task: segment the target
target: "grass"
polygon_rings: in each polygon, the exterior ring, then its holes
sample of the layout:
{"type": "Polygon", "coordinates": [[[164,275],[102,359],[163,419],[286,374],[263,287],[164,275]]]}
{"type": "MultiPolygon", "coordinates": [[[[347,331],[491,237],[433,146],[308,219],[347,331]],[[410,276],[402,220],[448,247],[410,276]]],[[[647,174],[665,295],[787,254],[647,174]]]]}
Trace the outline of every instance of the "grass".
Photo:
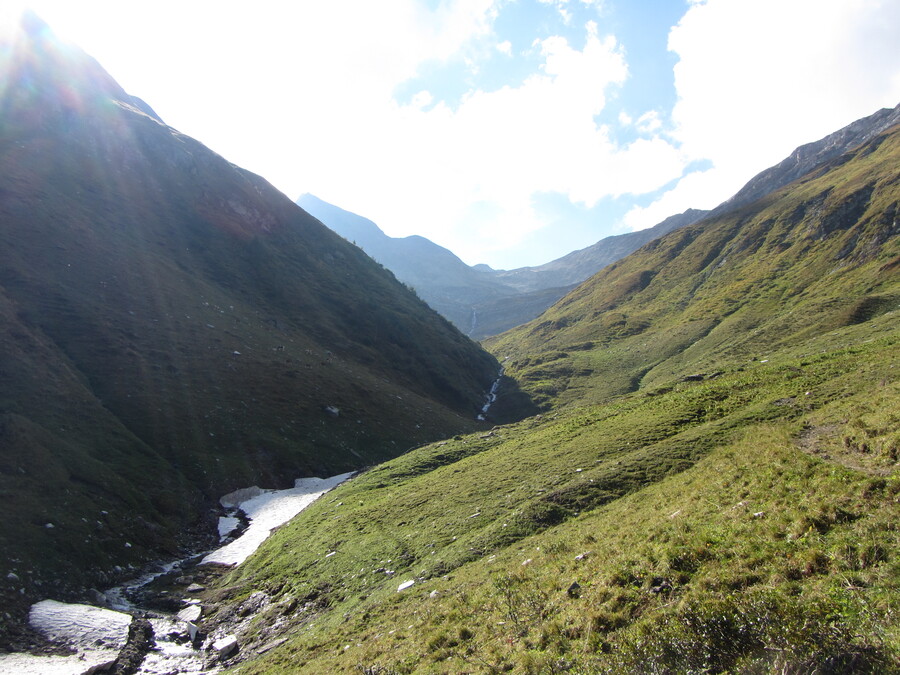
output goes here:
{"type": "MultiPolygon", "coordinates": [[[[644,672],[651,661],[659,672],[770,672],[778,669],[851,666],[860,672],[884,672],[897,667],[897,507],[900,490],[892,450],[895,431],[890,416],[900,400],[900,388],[891,367],[899,355],[895,334],[825,353],[730,371],[708,381],[678,383],[620,398],[608,405],[582,407],[519,423],[421,448],[363,474],[333,492],[281,529],[256,556],[230,576],[218,596],[225,613],[253,591],[265,591],[272,604],[243,638],[250,647],[283,635],[289,642],[238,668],[243,673],[318,672],[644,672]],[[854,451],[867,462],[865,470],[850,468],[828,453],[829,444],[809,444],[810,430],[828,427],[839,439],[859,426],[857,419],[868,419],[870,452],[854,451]],[[398,593],[400,581],[415,580],[413,587],[398,593]]],[[[845,342],[864,329],[845,329],[845,342]]],[[[882,329],[894,322],[894,314],[881,318],[882,329]]]]}
{"type": "Polygon", "coordinates": [[[839,328],[900,307],[900,289],[896,270],[900,247],[893,224],[900,195],[895,167],[900,153],[900,133],[883,135],[842,160],[755,203],[715,219],[693,224],[655,241],[605,269],[553,306],[538,320],[485,342],[491,350],[506,361],[507,373],[545,409],[600,401],[644,387],[659,386],[676,377],[734,367],[754,357],[758,360],[839,328]]]}

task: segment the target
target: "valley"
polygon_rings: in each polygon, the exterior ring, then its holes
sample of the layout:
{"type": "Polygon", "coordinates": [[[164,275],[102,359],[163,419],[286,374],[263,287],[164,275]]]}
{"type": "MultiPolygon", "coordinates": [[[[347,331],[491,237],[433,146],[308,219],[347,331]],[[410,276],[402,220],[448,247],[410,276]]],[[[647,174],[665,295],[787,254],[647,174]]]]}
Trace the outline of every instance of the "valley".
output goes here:
{"type": "Polygon", "coordinates": [[[15,83],[0,112],[0,491],[6,508],[0,535],[0,672],[25,672],[15,652],[70,657],[59,672],[166,673],[659,673],[900,673],[900,107],[877,112],[795,152],[712,211],[689,210],[643,232],[614,236],[540,267],[504,271],[468,264],[423,237],[390,238],[372,222],[306,194],[297,205],[267,182],[166,124],[147,104],[125,92],[99,64],[30,14],[2,60],[4,81],[15,83]],[[236,521],[240,503],[253,521],[242,543],[208,554],[236,521]],[[115,635],[70,635],[91,615],[116,628],[115,635]],[[119,587],[163,563],[172,571],[146,586],[119,587]]]}

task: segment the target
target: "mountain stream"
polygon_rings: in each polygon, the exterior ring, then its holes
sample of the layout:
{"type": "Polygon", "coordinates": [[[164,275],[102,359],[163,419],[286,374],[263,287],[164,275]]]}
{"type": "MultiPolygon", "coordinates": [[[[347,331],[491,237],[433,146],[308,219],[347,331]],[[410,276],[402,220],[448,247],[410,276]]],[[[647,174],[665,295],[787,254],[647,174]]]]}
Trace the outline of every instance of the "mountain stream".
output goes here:
{"type": "MultiPolygon", "coordinates": [[[[230,513],[219,521],[220,541],[227,542],[243,520],[250,521],[245,530],[216,550],[158,566],[154,571],[98,595],[95,600],[104,607],[44,600],[31,606],[29,624],[48,638],[71,648],[72,655],[0,654],[0,675],[85,675],[106,670],[130,649],[139,624],[144,626],[143,646],[132,659],[139,664],[137,675],[202,675],[219,672],[220,662],[239,648],[234,636],[214,632],[204,638],[196,623],[202,614],[200,600],[189,597],[204,587],[195,583],[186,586],[183,598],[169,597],[172,612],[141,606],[145,587],[165,575],[200,571],[213,565],[238,566],[257,549],[275,528],[291,519],[319,497],[351,477],[351,472],[322,479],[313,477],[297,479],[293,488],[282,490],[265,490],[255,487],[239,490],[221,498],[220,503],[230,513]]],[[[194,576],[177,578],[177,583],[194,576]]]]}
{"type": "Polygon", "coordinates": [[[476,419],[480,421],[485,421],[488,413],[491,407],[497,399],[497,395],[504,372],[502,365],[496,379],[493,383],[489,392],[486,396],[486,401],[476,419]]]}

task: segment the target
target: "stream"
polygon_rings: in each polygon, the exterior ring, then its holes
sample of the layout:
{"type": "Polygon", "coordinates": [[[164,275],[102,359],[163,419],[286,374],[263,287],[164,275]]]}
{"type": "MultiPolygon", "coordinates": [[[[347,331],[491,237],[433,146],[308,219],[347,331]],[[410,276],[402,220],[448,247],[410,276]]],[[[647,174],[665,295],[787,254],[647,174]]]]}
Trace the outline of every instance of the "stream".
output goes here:
{"type": "Polygon", "coordinates": [[[502,365],[497,377],[493,383],[486,397],[486,401],[476,419],[479,421],[485,421],[488,412],[497,398],[497,393],[504,374],[504,367],[502,365]]]}
{"type": "Polygon", "coordinates": [[[227,494],[219,500],[228,513],[219,520],[220,548],[160,565],[140,577],[105,591],[98,599],[104,607],[44,600],[33,605],[29,613],[29,624],[46,637],[72,649],[72,655],[0,654],[0,675],[87,675],[105,670],[136,646],[130,631],[137,633],[138,618],[146,618],[152,630],[148,651],[143,656],[141,646],[135,660],[140,659],[137,675],[208,675],[219,671],[221,663],[239,648],[236,636],[214,632],[206,637],[198,624],[203,612],[201,601],[190,596],[205,589],[201,582],[220,576],[222,568],[239,565],[263,543],[273,529],[288,521],[322,495],[351,477],[351,472],[322,479],[313,477],[297,479],[293,488],[282,490],[262,490],[256,486],[227,494]],[[148,593],[147,587],[158,580],[174,576],[174,584],[186,587],[169,596],[166,590],[148,593]],[[235,539],[230,537],[244,520],[250,522],[235,539]]]}

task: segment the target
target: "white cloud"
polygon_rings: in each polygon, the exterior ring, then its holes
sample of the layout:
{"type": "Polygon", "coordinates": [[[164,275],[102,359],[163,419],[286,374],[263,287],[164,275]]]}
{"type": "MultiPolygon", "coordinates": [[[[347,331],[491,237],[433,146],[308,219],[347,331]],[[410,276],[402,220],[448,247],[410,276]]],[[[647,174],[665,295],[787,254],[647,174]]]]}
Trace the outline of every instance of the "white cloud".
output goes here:
{"type": "MultiPolygon", "coordinates": [[[[690,161],[707,160],[714,168],[687,177],[658,201],[627,216],[630,227],[648,226],[686,207],[710,207],[727,198],[755,173],[779,160],[798,144],[815,139],[863,115],[900,100],[900,57],[894,30],[900,23],[900,4],[895,0],[708,0],[692,3],[670,37],[670,47],[680,58],[674,75],[679,100],[672,114],[674,129],[660,125],[669,110],[619,116],[619,123],[638,131],[641,140],[619,146],[612,131],[595,121],[629,75],[623,47],[593,23],[585,24],[583,49],[561,37],[541,35],[532,47],[542,66],[516,86],[470,91],[451,107],[441,102],[437,87],[423,81],[407,106],[395,101],[396,92],[436,63],[466,64],[473,73],[500,53],[512,55],[512,46],[493,31],[498,12],[516,7],[507,0],[444,0],[429,7],[420,0],[336,0],[326,3],[289,3],[261,0],[251,6],[235,0],[159,0],[153,4],[97,0],[30,0],[35,9],[99,59],[127,89],[148,101],[167,121],[237,163],[265,176],[292,197],[306,191],[372,218],[393,235],[422,233],[475,262],[492,246],[500,247],[543,225],[531,205],[535,195],[555,192],[589,208],[608,196],[647,194],[678,178],[690,161]]],[[[602,0],[543,0],[548,8],[577,14],[587,7],[604,12],[602,0]]]]}
{"type": "Polygon", "coordinates": [[[657,111],[650,111],[640,116],[636,122],[636,125],[639,131],[646,134],[652,134],[660,131],[662,127],[662,122],[660,115],[657,111]]]}
{"type": "Polygon", "coordinates": [[[372,218],[395,236],[418,233],[439,241],[473,263],[489,250],[505,248],[544,224],[531,206],[536,193],[556,192],[589,207],[605,196],[655,190],[679,175],[684,165],[679,152],[661,139],[642,140],[619,148],[593,117],[605,108],[609,91],[627,78],[627,66],[621,48],[613,37],[600,37],[595,23],[585,25],[585,46],[580,51],[559,35],[539,40],[533,45],[542,58],[542,66],[519,86],[469,92],[453,110],[441,102],[424,111],[421,106],[369,101],[365,118],[347,129],[347,145],[358,148],[350,160],[316,162],[305,177],[310,192],[372,218]],[[390,191],[371,179],[375,174],[394,178],[390,191]]]}
{"type": "MultiPolygon", "coordinates": [[[[642,139],[618,148],[605,127],[598,127],[593,118],[605,108],[608,89],[625,81],[628,66],[615,39],[598,37],[596,25],[588,24],[586,47],[580,52],[558,35],[537,43],[544,60],[543,67],[520,87],[506,87],[494,92],[475,91],[468,95],[455,112],[441,107],[406,123],[406,128],[427,128],[421,136],[445,140],[438,153],[442,161],[430,165],[434,173],[425,177],[428,182],[436,180],[444,189],[453,185],[454,200],[466,205],[491,201],[489,217],[483,217],[480,248],[506,248],[543,224],[530,205],[536,193],[556,192],[590,208],[604,197],[652,192],[680,175],[685,165],[680,152],[661,138],[642,139]]],[[[438,240],[470,260],[476,243],[444,236],[438,240]]],[[[422,229],[421,213],[427,208],[424,203],[409,209],[416,227],[422,229]]],[[[454,214],[447,213],[448,218],[466,219],[471,226],[476,216],[464,210],[454,214]]],[[[420,201],[440,197],[430,194],[426,185],[415,189],[420,201]]]]}
{"type": "MultiPolygon", "coordinates": [[[[669,48],[679,56],[674,78],[679,99],[673,112],[676,138],[687,158],[712,160],[713,168],[698,179],[684,180],[659,202],[709,209],[734,194],[753,175],[785,158],[796,146],[819,139],[854,120],[900,102],[900,44],[895,31],[900,22],[900,3],[892,0],[709,0],[694,3],[670,34],[669,48]],[[702,182],[707,192],[701,195],[696,188],[702,182]],[[698,201],[686,204],[686,195],[698,201]]],[[[626,219],[634,226],[647,227],[655,223],[661,209],[656,205],[647,209],[635,209],[626,219]]]]}
{"type": "Polygon", "coordinates": [[[413,96],[410,105],[416,108],[424,108],[429,106],[434,100],[433,94],[426,90],[422,90],[413,96]]]}
{"type": "Polygon", "coordinates": [[[642,230],[654,226],[670,216],[681,213],[690,208],[703,208],[699,205],[706,204],[710,192],[717,189],[715,172],[711,170],[690,173],[680,180],[677,189],[668,191],[661,197],[646,207],[636,207],[630,210],[623,219],[624,226],[633,231],[642,230]]]}

